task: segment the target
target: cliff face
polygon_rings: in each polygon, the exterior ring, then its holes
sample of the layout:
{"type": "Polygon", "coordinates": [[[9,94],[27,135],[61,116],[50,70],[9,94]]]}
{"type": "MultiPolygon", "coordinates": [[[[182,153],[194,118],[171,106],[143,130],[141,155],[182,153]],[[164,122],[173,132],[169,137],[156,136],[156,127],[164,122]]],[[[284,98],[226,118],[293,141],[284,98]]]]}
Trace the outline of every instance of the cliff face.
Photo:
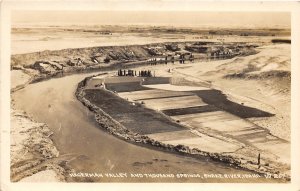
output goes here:
{"type": "Polygon", "coordinates": [[[163,44],[153,44],[149,45],[122,46],[110,47],[112,46],[103,47],[83,48],[75,49],[67,49],[51,51],[46,51],[24,54],[13,55],[11,58],[11,70],[21,70],[25,71],[34,70],[38,72],[38,76],[52,76],[62,72],[68,73],[69,72],[103,68],[119,63],[133,62],[140,61],[144,61],[153,56],[162,55],[168,51],[163,44]]]}
{"type": "Polygon", "coordinates": [[[165,58],[166,56],[182,54],[181,52],[188,52],[194,54],[193,58],[208,56],[222,57],[222,59],[239,55],[244,55],[248,53],[255,53],[254,46],[250,46],[245,43],[238,43],[234,46],[212,42],[208,45],[207,51],[199,53],[198,49],[194,50],[187,49],[190,47],[195,45],[199,42],[174,42],[170,43],[157,43],[142,45],[120,46],[115,46],[95,47],[87,48],[67,49],[50,51],[48,50],[40,52],[12,55],[11,60],[11,66],[12,70],[18,69],[25,70],[32,69],[36,71],[41,75],[52,76],[57,73],[64,72],[80,71],[88,69],[97,69],[110,66],[117,63],[136,62],[146,61],[151,58],[159,59],[161,57],[165,58]],[[214,51],[214,55],[213,53],[209,51],[214,51]]]}
{"type": "Polygon", "coordinates": [[[11,65],[16,66],[20,65],[25,67],[29,67],[33,65],[37,61],[51,61],[66,66],[83,65],[87,65],[98,64],[108,62],[104,60],[107,59],[111,61],[115,60],[119,61],[138,60],[142,60],[155,55],[155,53],[148,47],[161,46],[161,52],[166,52],[166,47],[162,44],[153,44],[151,45],[145,45],[123,46],[119,46],[111,47],[113,46],[87,48],[69,49],[58,50],[50,51],[46,50],[46,51],[24,54],[13,55],[11,59],[11,65]]]}

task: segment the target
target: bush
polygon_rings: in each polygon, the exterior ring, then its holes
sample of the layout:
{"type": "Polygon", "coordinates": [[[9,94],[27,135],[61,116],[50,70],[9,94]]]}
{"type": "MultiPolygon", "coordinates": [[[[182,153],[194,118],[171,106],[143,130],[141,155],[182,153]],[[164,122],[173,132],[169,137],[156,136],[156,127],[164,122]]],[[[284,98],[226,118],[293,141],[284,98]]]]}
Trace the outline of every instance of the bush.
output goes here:
{"type": "Polygon", "coordinates": [[[110,59],[109,58],[105,58],[104,61],[104,63],[109,63],[110,61],[110,59]]]}

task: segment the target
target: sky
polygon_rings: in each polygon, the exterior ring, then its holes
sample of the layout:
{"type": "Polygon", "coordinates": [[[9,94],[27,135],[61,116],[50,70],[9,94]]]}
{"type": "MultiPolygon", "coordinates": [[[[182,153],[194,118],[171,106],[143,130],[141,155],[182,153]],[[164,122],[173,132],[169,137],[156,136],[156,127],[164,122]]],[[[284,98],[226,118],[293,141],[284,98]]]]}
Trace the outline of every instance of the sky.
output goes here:
{"type": "Polygon", "coordinates": [[[290,18],[290,13],[286,12],[213,12],[169,11],[93,11],[14,11],[12,14],[12,21],[13,25],[36,25],[40,24],[55,25],[127,25],[155,25],[178,26],[188,26],[192,27],[203,26],[212,27],[210,26],[219,27],[230,27],[253,28],[251,27],[260,28],[290,28],[291,21],[290,18]]]}

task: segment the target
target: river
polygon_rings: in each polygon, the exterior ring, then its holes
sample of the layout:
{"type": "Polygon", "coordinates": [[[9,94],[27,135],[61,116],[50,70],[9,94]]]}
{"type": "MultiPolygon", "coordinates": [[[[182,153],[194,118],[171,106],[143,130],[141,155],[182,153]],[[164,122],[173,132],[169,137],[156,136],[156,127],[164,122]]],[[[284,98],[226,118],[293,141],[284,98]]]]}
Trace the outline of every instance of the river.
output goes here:
{"type": "MultiPolygon", "coordinates": [[[[12,96],[15,102],[16,108],[26,111],[35,121],[46,123],[54,133],[52,137],[55,144],[61,155],[68,155],[72,156],[68,164],[77,172],[104,173],[135,173],[139,174],[152,173],[176,174],[181,173],[197,173],[202,175],[207,174],[253,174],[246,170],[233,168],[220,162],[212,161],[206,158],[202,158],[198,159],[186,156],[161,151],[142,146],[132,144],[119,139],[97,127],[93,114],[77,100],[74,94],[78,83],[85,77],[93,74],[76,74],[44,81],[28,85],[27,87],[16,92],[12,96]]],[[[259,178],[241,179],[211,178],[205,178],[200,178],[121,178],[123,177],[108,178],[107,177],[90,179],[89,181],[104,182],[258,182],[275,181],[273,180],[268,180],[263,177],[259,178]]],[[[68,180],[72,181],[88,181],[85,179],[78,178],[68,180]]]]}

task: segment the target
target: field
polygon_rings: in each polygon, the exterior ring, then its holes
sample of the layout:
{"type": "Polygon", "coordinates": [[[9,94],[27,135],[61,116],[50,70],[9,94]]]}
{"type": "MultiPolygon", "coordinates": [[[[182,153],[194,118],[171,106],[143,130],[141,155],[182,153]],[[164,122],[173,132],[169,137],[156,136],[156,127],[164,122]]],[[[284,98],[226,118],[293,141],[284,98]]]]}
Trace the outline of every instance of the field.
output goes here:
{"type": "Polygon", "coordinates": [[[269,168],[270,163],[280,165],[283,171],[288,170],[289,158],[289,142],[280,138],[271,135],[269,130],[263,128],[248,120],[248,118],[257,118],[262,117],[266,118],[274,116],[273,114],[230,101],[227,98],[221,91],[199,86],[178,86],[170,82],[179,81],[166,78],[157,78],[113,77],[111,78],[106,78],[100,82],[98,79],[91,80],[87,86],[91,88],[90,84],[100,83],[104,82],[106,88],[113,92],[108,92],[102,88],[92,89],[85,90],[86,98],[99,107],[131,131],[148,136],[153,139],[167,144],[176,145],[182,145],[208,152],[225,153],[232,153],[232,155],[241,155],[249,160],[254,160],[259,153],[262,157],[264,168],[269,168]],[[172,121],[173,126],[170,126],[168,121],[172,121]],[[143,85],[144,83],[149,84],[150,80],[152,85],[143,85]],[[126,87],[126,91],[121,85],[126,87]],[[119,95],[123,99],[118,98],[119,95]],[[273,147],[275,144],[277,149],[273,147]]]}
{"type": "MultiPolygon", "coordinates": [[[[210,83],[210,85],[216,89],[221,90],[229,99],[241,104],[255,108],[259,108],[266,113],[263,114],[259,112],[252,116],[247,116],[248,120],[269,130],[275,135],[284,139],[290,140],[290,107],[291,97],[290,93],[291,89],[290,46],[289,44],[273,44],[258,48],[259,52],[258,54],[245,57],[240,57],[228,60],[212,62],[208,65],[200,63],[197,65],[191,65],[188,68],[176,69],[177,74],[180,76],[193,76],[192,81],[205,81],[210,83]]],[[[217,99],[222,99],[221,94],[217,99]]]]}
{"type": "Polygon", "coordinates": [[[86,98],[94,103],[101,108],[112,117],[118,121],[129,129],[135,132],[142,134],[148,134],[161,132],[182,130],[182,128],[178,124],[168,121],[165,117],[146,108],[137,105],[133,105],[120,98],[116,95],[111,95],[111,93],[101,90],[86,90],[86,98]],[[143,126],[146,128],[139,128],[143,126]]]}

